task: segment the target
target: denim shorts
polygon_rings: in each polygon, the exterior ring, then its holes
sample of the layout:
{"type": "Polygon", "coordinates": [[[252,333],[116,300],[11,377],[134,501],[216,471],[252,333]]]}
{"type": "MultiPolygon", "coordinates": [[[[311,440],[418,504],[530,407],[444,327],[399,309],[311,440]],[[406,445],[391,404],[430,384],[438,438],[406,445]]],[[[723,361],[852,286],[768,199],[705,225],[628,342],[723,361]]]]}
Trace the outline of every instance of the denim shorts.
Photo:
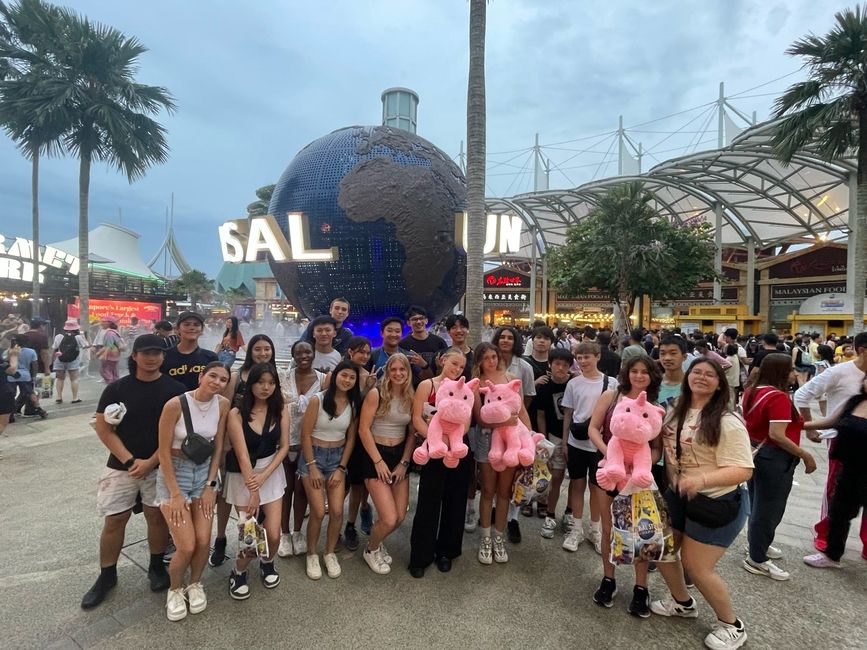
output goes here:
{"type": "MultiPolygon", "coordinates": [[[[198,466],[187,458],[172,456],[172,461],[176,482],[180,492],[187,502],[201,497],[207,480],[211,460],[209,459],[198,466]]],[[[156,485],[157,500],[162,504],[170,500],[170,494],[165,481],[164,473],[161,466],[158,471],[156,485]]]]}
{"type": "Polygon", "coordinates": [[[730,524],[717,528],[710,528],[702,525],[686,517],[682,499],[670,488],[664,494],[669,510],[669,515],[673,529],[681,532],[700,543],[727,548],[735,541],[743,528],[748,518],[750,510],[750,503],[748,491],[739,485],[735,490],[719,498],[724,499],[734,499],[737,491],[740,492],[741,506],[737,516],[730,524]]]}
{"type": "Polygon", "coordinates": [[[491,446],[492,432],[491,428],[486,428],[476,425],[470,428],[469,435],[469,446],[472,450],[475,461],[479,463],[489,463],[489,454],[491,446]]]}
{"type": "MultiPolygon", "coordinates": [[[[342,457],[345,446],[333,447],[322,447],[314,445],[313,448],[314,459],[319,470],[323,478],[327,480],[337,469],[342,457]]],[[[298,465],[297,474],[302,477],[309,477],[309,468],[302,452],[298,460],[298,465]]]]}

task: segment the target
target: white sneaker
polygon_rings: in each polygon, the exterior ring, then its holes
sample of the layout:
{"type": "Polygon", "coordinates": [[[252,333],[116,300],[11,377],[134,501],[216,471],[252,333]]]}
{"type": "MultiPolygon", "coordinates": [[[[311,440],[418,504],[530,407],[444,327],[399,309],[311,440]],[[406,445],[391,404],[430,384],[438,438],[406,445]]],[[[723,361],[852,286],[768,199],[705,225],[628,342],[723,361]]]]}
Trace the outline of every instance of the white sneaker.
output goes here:
{"type": "Polygon", "coordinates": [[[763,575],[774,580],[785,581],[790,579],[790,574],[777,566],[770,560],[760,563],[755,562],[748,557],[743,562],[743,568],[749,572],[758,575],[763,575]]]}
{"type": "Polygon", "coordinates": [[[479,562],[486,565],[490,565],[493,561],[492,554],[492,542],[490,537],[482,537],[478,553],[478,558],[479,562]]]}
{"type": "Polygon", "coordinates": [[[823,553],[820,552],[815,554],[810,555],[803,558],[804,563],[815,568],[841,568],[841,562],[833,560],[823,553]]]}
{"type": "Polygon", "coordinates": [[[712,650],[733,650],[742,646],[747,640],[747,634],[743,624],[739,627],[721,622],[718,622],[717,626],[705,637],[704,642],[706,646],[712,650]]]}
{"type": "Polygon", "coordinates": [[[301,531],[297,531],[292,533],[292,542],[293,550],[295,555],[303,555],[307,553],[307,544],[305,535],[301,531]]]}
{"type": "Polygon", "coordinates": [[[381,547],[373,551],[366,548],[363,553],[363,558],[373,572],[382,575],[388,574],[391,569],[388,563],[386,563],[381,553],[381,547]]]}
{"type": "Polygon", "coordinates": [[[652,601],[650,605],[651,611],[655,614],[668,617],[697,618],[698,614],[696,606],[695,600],[691,598],[691,604],[686,606],[680,604],[672,598],[669,599],[652,601]]]}
{"type": "Polygon", "coordinates": [[[570,531],[566,536],[562,545],[562,549],[572,552],[577,551],[584,538],[583,532],[581,529],[580,525],[574,525],[570,531]]]}
{"type": "Polygon", "coordinates": [[[540,533],[541,537],[548,539],[553,538],[557,528],[557,521],[549,516],[545,518],[545,519],[541,528],[540,533]]]}
{"type": "MultiPolygon", "coordinates": [[[[767,550],[766,553],[767,558],[771,560],[778,560],[783,558],[783,554],[782,550],[772,545],[770,545],[767,550]]],[[[744,546],[744,552],[749,556],[749,546],[748,544],[744,546]]]]}
{"type": "Polygon", "coordinates": [[[473,509],[468,509],[466,513],[465,520],[464,528],[465,532],[472,533],[477,529],[477,512],[473,509]]]}
{"type": "Polygon", "coordinates": [[[306,555],[306,572],[308,577],[313,580],[317,580],[321,579],[322,575],[318,554],[306,555]]]}
{"type": "Polygon", "coordinates": [[[570,513],[568,514],[564,514],[562,521],[562,528],[564,533],[567,534],[572,530],[575,524],[575,517],[570,513]]]}
{"type": "Polygon", "coordinates": [[[187,614],[187,605],[183,587],[176,589],[171,589],[167,592],[166,609],[166,614],[169,621],[178,621],[184,619],[187,614]]]}
{"type": "Polygon", "coordinates": [[[294,552],[292,536],[291,534],[281,534],[281,537],[277,552],[278,557],[289,557],[295,554],[294,552]]]}
{"type": "Polygon", "coordinates": [[[189,585],[186,589],[186,595],[189,605],[189,612],[192,614],[196,614],[202,612],[207,606],[207,600],[203,586],[200,582],[196,582],[189,585]]]}
{"type": "Polygon", "coordinates": [[[333,578],[338,578],[341,574],[341,568],[336,555],[333,553],[327,553],[323,555],[323,559],[328,577],[333,578]]]}
{"type": "Polygon", "coordinates": [[[587,539],[588,543],[592,544],[597,554],[602,555],[602,545],[601,528],[591,527],[587,539]]]}
{"type": "Polygon", "coordinates": [[[508,555],[505,548],[505,541],[501,535],[496,535],[493,539],[493,559],[498,563],[503,563],[508,562],[508,555]]]}
{"type": "Polygon", "coordinates": [[[379,549],[381,555],[383,560],[389,565],[391,565],[393,561],[392,557],[383,543],[381,543],[379,549]]]}

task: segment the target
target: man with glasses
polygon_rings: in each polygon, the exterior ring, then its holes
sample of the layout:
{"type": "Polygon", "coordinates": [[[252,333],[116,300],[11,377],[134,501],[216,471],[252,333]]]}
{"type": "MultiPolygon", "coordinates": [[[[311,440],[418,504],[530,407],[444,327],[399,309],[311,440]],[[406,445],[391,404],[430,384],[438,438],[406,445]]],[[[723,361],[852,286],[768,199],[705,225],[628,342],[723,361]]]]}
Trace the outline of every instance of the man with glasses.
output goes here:
{"type": "Polygon", "coordinates": [[[425,309],[419,306],[411,306],[407,312],[406,317],[411,329],[410,334],[401,339],[400,348],[410,351],[409,360],[414,369],[418,369],[418,373],[413,372],[413,383],[415,388],[423,380],[434,376],[436,359],[441,351],[447,349],[447,343],[440,337],[427,331],[428,315],[425,309]]]}

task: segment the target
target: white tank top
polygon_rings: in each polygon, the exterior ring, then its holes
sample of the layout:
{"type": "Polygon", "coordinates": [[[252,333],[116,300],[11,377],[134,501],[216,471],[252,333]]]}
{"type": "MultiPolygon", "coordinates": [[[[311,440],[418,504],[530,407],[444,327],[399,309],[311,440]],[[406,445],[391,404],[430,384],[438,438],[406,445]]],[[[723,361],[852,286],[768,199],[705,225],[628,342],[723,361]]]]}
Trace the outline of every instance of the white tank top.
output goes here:
{"type": "Polygon", "coordinates": [[[292,368],[288,373],[286,381],[282,383],[284,391],[284,398],[289,409],[290,417],[290,446],[300,445],[301,424],[308,405],[309,399],[321,390],[321,383],[326,375],[314,369],[315,378],[309,390],[301,395],[296,382],[296,369],[292,368]]]}
{"type": "Polygon", "coordinates": [[[371,432],[373,436],[386,439],[399,440],[403,440],[406,436],[406,429],[411,420],[411,416],[410,412],[401,410],[399,400],[394,398],[390,403],[388,413],[382,416],[375,416],[371,426],[371,432]]]}
{"type": "Polygon", "coordinates": [[[352,417],[350,405],[347,405],[340,414],[332,419],[325,410],[322,403],[324,392],[317,393],[319,400],[319,408],[315,425],[311,437],[324,442],[340,442],[345,440],[346,436],[346,432],[351,423],[352,417]]]}
{"type": "MultiPolygon", "coordinates": [[[[209,402],[200,402],[192,397],[195,391],[189,391],[184,394],[187,398],[193,431],[206,438],[212,440],[216,435],[220,420],[219,395],[214,395],[209,402]]],[[[174,429],[174,436],[171,449],[180,449],[187,433],[182,411],[174,429]]]]}

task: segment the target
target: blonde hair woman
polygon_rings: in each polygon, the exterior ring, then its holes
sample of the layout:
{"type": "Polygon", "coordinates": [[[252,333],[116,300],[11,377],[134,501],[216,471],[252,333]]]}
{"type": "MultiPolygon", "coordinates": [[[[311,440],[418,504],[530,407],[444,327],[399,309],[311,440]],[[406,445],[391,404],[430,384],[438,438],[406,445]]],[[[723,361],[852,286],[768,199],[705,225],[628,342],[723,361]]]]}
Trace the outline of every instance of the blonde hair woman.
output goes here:
{"type": "Polygon", "coordinates": [[[373,499],[377,514],[363,557],[374,573],[385,574],[390,572],[391,558],[382,542],[386,537],[400,526],[405,517],[409,500],[409,483],[406,479],[415,439],[408,435],[412,418],[412,406],[414,394],[411,381],[412,374],[409,360],[403,353],[395,353],[388,358],[380,384],[367,393],[362,406],[358,431],[365,453],[362,462],[362,473],[368,491],[373,499]]]}

